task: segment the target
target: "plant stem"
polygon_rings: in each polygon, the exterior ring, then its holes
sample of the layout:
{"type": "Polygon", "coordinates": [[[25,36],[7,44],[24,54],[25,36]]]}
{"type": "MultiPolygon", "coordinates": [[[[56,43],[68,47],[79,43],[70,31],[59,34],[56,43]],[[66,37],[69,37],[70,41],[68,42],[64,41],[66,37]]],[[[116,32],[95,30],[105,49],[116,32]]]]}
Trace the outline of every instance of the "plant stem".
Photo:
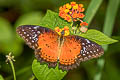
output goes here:
{"type": "Polygon", "coordinates": [[[34,74],[29,80],[34,80],[35,78],[34,74]]]}
{"type": "Polygon", "coordinates": [[[10,62],[12,68],[14,79],[15,80],[16,80],[16,78],[14,66],[12,60],[8,61],[10,62]]]}

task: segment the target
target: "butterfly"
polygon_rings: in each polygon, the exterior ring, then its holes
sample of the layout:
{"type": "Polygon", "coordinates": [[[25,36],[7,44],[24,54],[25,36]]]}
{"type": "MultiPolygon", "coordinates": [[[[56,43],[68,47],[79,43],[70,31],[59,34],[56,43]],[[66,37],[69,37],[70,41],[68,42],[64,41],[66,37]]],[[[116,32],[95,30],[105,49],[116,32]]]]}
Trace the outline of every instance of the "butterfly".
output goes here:
{"type": "MultiPolygon", "coordinates": [[[[92,58],[96,58],[101,56],[104,52],[103,48],[101,46],[94,42],[79,36],[75,35],[61,36],[55,31],[49,28],[33,25],[22,25],[17,28],[16,31],[25,41],[27,45],[31,48],[35,50],[35,56],[40,62],[41,63],[47,63],[49,67],[53,67],[53,68],[57,66],[58,63],[59,69],[66,70],[70,70],[74,68],[77,68],[80,64],[80,62],[92,59],[92,58]]],[[[64,31],[62,31],[62,34],[64,34],[64,31]]]]}

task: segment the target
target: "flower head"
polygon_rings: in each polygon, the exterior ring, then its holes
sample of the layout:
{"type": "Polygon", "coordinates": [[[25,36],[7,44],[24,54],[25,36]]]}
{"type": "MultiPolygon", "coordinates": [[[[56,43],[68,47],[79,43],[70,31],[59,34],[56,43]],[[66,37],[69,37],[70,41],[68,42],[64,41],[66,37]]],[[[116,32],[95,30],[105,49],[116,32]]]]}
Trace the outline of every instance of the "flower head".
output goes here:
{"type": "Polygon", "coordinates": [[[78,17],[80,20],[82,17],[83,19],[85,15],[81,12],[84,12],[85,9],[83,8],[83,4],[78,4],[75,2],[71,2],[70,4],[68,3],[64,5],[59,8],[59,16],[65,20],[67,20],[69,22],[76,21],[78,17]]]}
{"type": "Polygon", "coordinates": [[[6,62],[11,61],[15,61],[14,56],[13,57],[11,51],[7,56],[6,54],[6,59],[7,57],[6,62]]]}
{"type": "MultiPolygon", "coordinates": [[[[85,16],[83,12],[85,11],[85,8],[83,8],[83,4],[77,4],[77,3],[73,1],[74,2],[68,3],[64,5],[59,8],[59,16],[65,20],[69,22],[72,22],[72,26],[73,33],[76,33],[76,31],[84,32],[84,34],[87,30],[88,23],[84,22],[83,19],[85,16]],[[77,25],[73,25],[76,21],[81,22],[76,24],[79,24],[77,25]],[[74,30],[73,28],[74,26],[74,30]]],[[[68,30],[64,30],[64,36],[67,35],[69,35],[69,31],[68,30]]],[[[61,33],[63,30],[62,28],[61,32],[58,32],[59,35],[61,35],[61,33]]]]}

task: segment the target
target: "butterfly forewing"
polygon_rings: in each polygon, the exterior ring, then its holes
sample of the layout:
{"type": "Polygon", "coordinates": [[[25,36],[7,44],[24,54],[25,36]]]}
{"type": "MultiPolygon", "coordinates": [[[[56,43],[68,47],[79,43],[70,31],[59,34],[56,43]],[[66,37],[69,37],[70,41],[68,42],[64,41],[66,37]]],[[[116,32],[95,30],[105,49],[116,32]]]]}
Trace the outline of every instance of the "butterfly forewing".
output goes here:
{"type": "MultiPolygon", "coordinates": [[[[34,49],[37,49],[38,45],[37,43],[38,39],[38,36],[44,32],[45,31],[40,30],[42,29],[40,26],[28,25],[22,25],[24,26],[19,26],[16,31],[17,31],[17,32],[26,42],[26,44],[30,45],[28,46],[34,49]]],[[[45,29],[43,29],[43,30],[44,30],[45,29]]]]}
{"type": "Polygon", "coordinates": [[[37,52],[37,53],[40,57],[42,60],[43,61],[48,62],[50,67],[55,67],[57,63],[58,57],[59,42],[58,41],[59,36],[58,35],[56,32],[50,31],[51,32],[47,32],[43,34],[38,37],[38,43],[40,51],[37,52]]]}

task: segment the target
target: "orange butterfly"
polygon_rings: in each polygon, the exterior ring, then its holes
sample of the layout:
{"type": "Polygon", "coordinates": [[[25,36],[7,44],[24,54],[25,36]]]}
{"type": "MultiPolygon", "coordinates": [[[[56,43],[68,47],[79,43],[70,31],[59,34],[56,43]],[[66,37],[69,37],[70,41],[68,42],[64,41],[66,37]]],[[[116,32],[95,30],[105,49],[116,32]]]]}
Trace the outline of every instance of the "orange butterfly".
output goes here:
{"type": "Polygon", "coordinates": [[[73,35],[64,36],[64,30],[61,31],[61,35],[60,35],[55,31],[48,28],[43,27],[39,26],[31,25],[22,25],[24,26],[19,26],[16,31],[26,42],[29,46],[30,47],[35,50],[35,55],[38,60],[42,63],[45,62],[47,63],[49,67],[56,67],[57,63],[59,63],[59,68],[63,70],[69,70],[77,67],[78,65],[79,67],[80,62],[84,61],[101,56],[104,52],[103,48],[99,45],[94,42],[79,36],[73,35]]]}

